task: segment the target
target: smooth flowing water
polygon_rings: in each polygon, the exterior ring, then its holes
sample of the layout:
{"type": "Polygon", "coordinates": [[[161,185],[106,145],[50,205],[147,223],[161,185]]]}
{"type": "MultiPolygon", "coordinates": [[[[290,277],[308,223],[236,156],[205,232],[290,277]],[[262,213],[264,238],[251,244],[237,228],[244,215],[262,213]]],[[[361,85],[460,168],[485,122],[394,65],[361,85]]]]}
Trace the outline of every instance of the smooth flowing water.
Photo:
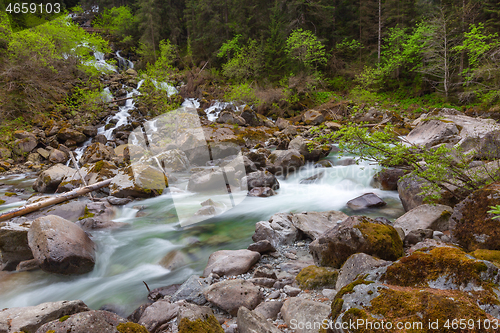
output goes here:
{"type": "MultiPolygon", "coordinates": [[[[131,203],[121,208],[115,221],[128,223],[127,227],[117,230],[96,231],[91,235],[98,248],[96,266],[92,272],[81,276],[60,276],[39,271],[16,273],[3,272],[0,276],[0,307],[28,306],[48,301],[67,299],[81,299],[94,310],[106,304],[114,304],[122,307],[126,314],[146,300],[147,292],[142,280],[152,288],[183,282],[192,274],[201,274],[209,255],[216,250],[246,248],[251,242],[256,222],[269,219],[276,212],[287,212],[339,210],[354,215],[345,205],[348,200],[368,192],[374,192],[389,203],[385,208],[362,211],[363,216],[382,216],[393,219],[404,213],[397,192],[374,189],[368,184],[379,167],[365,164],[316,169],[311,164],[287,179],[280,179],[280,187],[276,196],[265,198],[247,197],[243,202],[227,212],[198,224],[182,228],[177,218],[172,200],[167,195],[131,203]],[[179,250],[185,254],[185,265],[173,271],[169,271],[158,264],[162,257],[174,250],[179,250]],[[324,176],[315,184],[300,184],[300,180],[311,176],[322,171],[324,176]]],[[[9,180],[29,187],[30,179],[9,180]]],[[[334,162],[339,159],[334,153],[327,158],[334,162]]],[[[195,193],[186,192],[188,196],[196,197],[195,193]]]]}

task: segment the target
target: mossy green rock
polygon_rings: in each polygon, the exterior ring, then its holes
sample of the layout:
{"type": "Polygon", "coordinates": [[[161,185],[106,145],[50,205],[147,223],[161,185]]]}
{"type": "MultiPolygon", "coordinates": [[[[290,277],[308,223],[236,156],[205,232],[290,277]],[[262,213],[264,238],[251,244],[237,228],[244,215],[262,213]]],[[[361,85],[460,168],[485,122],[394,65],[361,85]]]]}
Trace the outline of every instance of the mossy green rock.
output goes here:
{"type": "Polygon", "coordinates": [[[474,257],[481,260],[486,260],[491,262],[497,266],[498,267],[500,267],[500,251],[496,250],[489,250],[479,249],[469,253],[469,254],[474,257]]]}
{"type": "Polygon", "coordinates": [[[350,255],[357,253],[365,253],[386,260],[395,261],[404,254],[403,247],[403,243],[397,232],[393,227],[363,216],[351,216],[341,223],[325,232],[324,234],[310,244],[310,250],[315,262],[319,266],[326,266],[340,268],[350,255]]]}
{"type": "Polygon", "coordinates": [[[496,216],[488,212],[491,206],[500,205],[500,183],[494,183],[474,192],[465,199],[456,205],[450,218],[450,229],[453,241],[464,247],[468,251],[473,251],[477,249],[500,250],[500,222],[492,217],[496,216]]]}
{"type": "Polygon", "coordinates": [[[223,329],[217,320],[214,315],[210,315],[207,319],[203,320],[199,318],[193,321],[192,321],[187,318],[183,318],[180,322],[178,328],[178,333],[224,333],[223,329]]]}
{"type": "Polygon", "coordinates": [[[338,270],[312,265],[302,269],[300,273],[297,275],[296,279],[299,285],[303,289],[312,289],[320,287],[333,287],[334,289],[337,280],[338,270]]]}
{"type": "Polygon", "coordinates": [[[126,322],[128,323],[121,323],[117,325],[116,329],[121,333],[149,333],[149,331],[143,326],[136,323],[130,322],[126,322]]]}

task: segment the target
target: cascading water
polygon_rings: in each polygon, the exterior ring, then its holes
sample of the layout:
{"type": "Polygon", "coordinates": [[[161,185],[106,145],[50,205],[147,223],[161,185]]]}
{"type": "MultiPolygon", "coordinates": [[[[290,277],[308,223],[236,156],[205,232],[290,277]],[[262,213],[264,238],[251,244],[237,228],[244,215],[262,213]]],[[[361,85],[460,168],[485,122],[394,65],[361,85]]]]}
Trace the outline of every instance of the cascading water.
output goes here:
{"type": "Polygon", "coordinates": [[[134,68],[134,66],[133,62],[128,59],[123,58],[120,54],[120,51],[117,51],[116,54],[119,64],[118,69],[121,70],[125,70],[129,68],[134,68]]]}

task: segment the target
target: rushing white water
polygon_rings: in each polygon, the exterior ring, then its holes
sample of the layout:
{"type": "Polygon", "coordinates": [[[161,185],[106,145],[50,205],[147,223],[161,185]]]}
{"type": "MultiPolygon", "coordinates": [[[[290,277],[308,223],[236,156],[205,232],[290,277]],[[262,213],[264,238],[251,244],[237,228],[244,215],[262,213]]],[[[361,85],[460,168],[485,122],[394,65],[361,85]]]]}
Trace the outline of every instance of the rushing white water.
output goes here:
{"type": "Polygon", "coordinates": [[[158,82],[157,80],[153,79],[151,79],[152,82],[156,89],[158,89],[163,90],[167,92],[167,96],[169,97],[178,93],[177,89],[173,86],[170,84],[166,82],[158,82]]]}
{"type": "Polygon", "coordinates": [[[129,68],[134,68],[134,66],[133,62],[128,59],[123,58],[120,54],[120,51],[117,51],[116,54],[117,57],[119,62],[119,69],[121,70],[125,70],[129,68]]]}
{"type": "MultiPolygon", "coordinates": [[[[374,217],[382,215],[392,220],[403,213],[397,192],[374,189],[368,184],[378,167],[366,164],[316,169],[310,164],[297,173],[280,180],[280,188],[277,195],[267,198],[248,197],[240,204],[221,215],[198,225],[182,228],[175,214],[172,200],[167,193],[162,196],[128,204],[121,208],[115,221],[129,223],[128,227],[120,230],[92,232],[92,237],[97,246],[97,260],[95,269],[90,273],[80,276],[58,276],[40,271],[17,273],[6,273],[0,280],[0,304],[4,307],[25,306],[65,299],[81,299],[94,310],[105,304],[121,305],[126,315],[146,300],[147,293],[142,281],[146,281],[151,288],[184,282],[189,275],[201,273],[211,252],[218,250],[246,248],[250,244],[256,221],[267,220],[273,213],[288,212],[339,210],[352,214],[345,205],[348,200],[368,192],[374,192],[389,203],[385,208],[371,210],[362,214],[374,217]],[[181,250],[187,255],[184,266],[172,271],[166,270],[158,264],[162,257],[173,250],[181,250]],[[311,176],[321,171],[324,175],[314,184],[300,184],[300,180],[311,176]],[[140,207],[142,217],[135,217],[140,207]]],[[[185,191],[186,196],[192,196],[195,203],[197,194],[185,191]]],[[[339,158],[333,154],[328,158],[334,162],[339,158]]]]}

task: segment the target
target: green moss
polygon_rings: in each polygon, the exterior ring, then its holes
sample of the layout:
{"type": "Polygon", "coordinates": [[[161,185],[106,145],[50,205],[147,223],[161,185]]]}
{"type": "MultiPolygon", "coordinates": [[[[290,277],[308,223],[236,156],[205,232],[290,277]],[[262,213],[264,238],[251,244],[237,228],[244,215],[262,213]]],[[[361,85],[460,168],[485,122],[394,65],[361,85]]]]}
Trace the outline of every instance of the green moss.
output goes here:
{"type": "Polygon", "coordinates": [[[132,322],[129,322],[125,323],[121,323],[115,328],[121,333],[149,333],[147,329],[143,326],[132,322]]]}
{"type": "Polygon", "coordinates": [[[338,275],[338,271],[328,268],[323,267],[319,267],[312,265],[301,270],[301,272],[297,275],[296,279],[300,287],[304,289],[311,289],[319,287],[334,287],[337,280],[338,275]]]}
{"type": "Polygon", "coordinates": [[[336,320],[337,318],[340,314],[342,310],[342,307],[344,302],[342,298],[345,295],[353,292],[355,287],[358,285],[363,284],[370,284],[374,282],[370,281],[366,281],[365,279],[366,275],[365,275],[356,280],[340,289],[339,291],[332,302],[331,307],[332,320],[336,320]]]}
{"type": "Polygon", "coordinates": [[[465,252],[455,248],[445,247],[439,247],[433,249],[428,253],[417,251],[411,255],[403,258],[389,267],[381,278],[390,284],[402,286],[428,286],[428,282],[434,281],[440,277],[445,276],[458,286],[464,286],[471,282],[483,287],[485,283],[481,277],[481,273],[487,270],[486,264],[480,261],[468,258],[465,252]]]}
{"type": "Polygon", "coordinates": [[[94,213],[90,213],[88,208],[89,207],[85,206],[84,213],[84,215],[80,217],[79,216],[79,220],[82,220],[88,218],[94,217],[95,215],[94,213]]]}
{"type": "Polygon", "coordinates": [[[101,159],[101,161],[96,162],[92,170],[93,172],[98,173],[103,168],[104,164],[104,163],[101,159]]]}
{"type": "Polygon", "coordinates": [[[5,200],[1,200],[0,198],[0,205],[3,205],[6,201],[5,200]]]}
{"type": "Polygon", "coordinates": [[[496,250],[490,250],[478,249],[473,252],[469,253],[472,256],[478,259],[482,260],[486,260],[491,262],[500,267],[500,251],[496,250]]]}
{"type": "Polygon", "coordinates": [[[198,319],[194,321],[191,321],[187,318],[183,318],[179,324],[178,329],[178,333],[224,333],[224,331],[214,315],[210,315],[206,320],[198,319]]]}
{"type": "Polygon", "coordinates": [[[8,197],[17,196],[17,193],[8,192],[7,191],[4,195],[8,197]]]}
{"type": "Polygon", "coordinates": [[[64,316],[63,316],[60,318],[59,319],[60,322],[64,322],[66,320],[70,317],[70,315],[66,315],[64,316]]]}
{"type": "Polygon", "coordinates": [[[368,221],[364,221],[356,225],[355,228],[359,229],[370,245],[371,249],[368,254],[375,255],[383,259],[394,261],[403,256],[404,254],[403,243],[396,230],[392,226],[376,223],[372,223],[368,221]]]}

